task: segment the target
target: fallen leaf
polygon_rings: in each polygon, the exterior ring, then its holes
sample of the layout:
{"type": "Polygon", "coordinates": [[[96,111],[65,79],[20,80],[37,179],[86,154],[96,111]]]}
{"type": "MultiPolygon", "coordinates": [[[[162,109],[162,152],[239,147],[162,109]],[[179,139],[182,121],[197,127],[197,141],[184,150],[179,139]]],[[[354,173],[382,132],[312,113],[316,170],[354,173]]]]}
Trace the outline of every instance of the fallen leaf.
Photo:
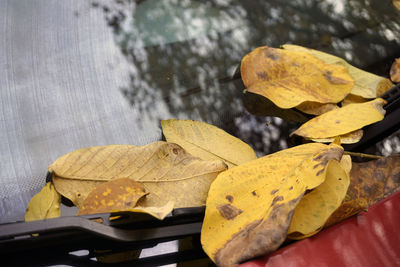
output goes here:
{"type": "Polygon", "coordinates": [[[315,234],[322,229],[325,224],[334,211],[340,206],[345,197],[350,182],[350,178],[344,169],[343,169],[338,161],[333,160],[328,163],[326,177],[325,181],[319,186],[304,196],[300,201],[295,210],[288,232],[288,238],[298,240],[315,234]]]}
{"type": "Polygon", "coordinates": [[[138,200],[148,194],[143,186],[143,185],[128,178],[118,178],[101,184],[92,190],[82,204],[78,211],[77,215],[93,214],[98,213],[108,213],[114,211],[123,211],[135,207],[138,200]]]}
{"type": "Polygon", "coordinates": [[[396,155],[361,163],[353,163],[353,165],[350,176],[350,185],[345,199],[343,203],[328,220],[326,226],[332,225],[360,212],[360,211],[365,210],[370,206],[389,196],[400,189],[400,155],[396,155]]]}
{"type": "MultiPolygon", "coordinates": [[[[400,82],[400,58],[397,58],[393,63],[390,70],[390,78],[392,81],[397,83],[400,82]]],[[[398,3],[399,7],[400,5],[400,0],[398,3]]]]}
{"type": "Polygon", "coordinates": [[[167,215],[171,213],[171,211],[175,208],[175,204],[173,201],[169,201],[163,205],[161,206],[150,206],[153,204],[149,204],[144,200],[143,202],[139,202],[137,206],[131,209],[125,211],[135,212],[140,213],[144,213],[149,214],[156,218],[160,220],[163,220],[167,215]]]}
{"type": "Polygon", "coordinates": [[[340,108],[335,104],[330,103],[324,104],[322,104],[317,102],[313,102],[307,101],[308,102],[304,102],[297,106],[295,108],[307,114],[316,115],[320,115],[329,111],[340,108]]]}
{"type": "Polygon", "coordinates": [[[350,104],[359,103],[364,103],[369,101],[369,99],[363,98],[363,97],[351,94],[350,94],[345,97],[345,98],[341,103],[342,107],[346,106],[350,104]]]}
{"type": "Polygon", "coordinates": [[[321,103],[336,103],[340,101],[350,92],[353,85],[353,80],[348,73],[347,69],[341,66],[327,64],[316,57],[306,52],[291,51],[280,49],[271,48],[265,46],[256,49],[242,59],[241,68],[241,73],[243,81],[248,91],[254,93],[259,94],[271,100],[278,106],[282,108],[290,108],[295,107],[306,101],[311,101],[321,103]]]}
{"type": "Polygon", "coordinates": [[[340,160],[343,152],[342,148],[336,144],[326,145],[315,143],[309,143],[272,154],[243,164],[220,174],[212,184],[208,195],[205,215],[201,235],[201,242],[204,250],[213,261],[219,266],[233,266],[245,260],[271,252],[280,246],[285,239],[286,235],[294,209],[306,190],[315,188],[325,180],[326,166],[332,159],[340,160]]]}
{"type": "Polygon", "coordinates": [[[260,95],[251,93],[250,92],[246,92],[243,98],[243,103],[248,112],[254,115],[259,116],[266,116],[279,117],[287,121],[301,122],[305,122],[309,119],[301,113],[292,109],[283,109],[277,106],[270,100],[260,95]]]}
{"type": "Polygon", "coordinates": [[[400,0],[392,0],[392,4],[394,5],[396,9],[400,11],[400,0]]]}
{"type": "Polygon", "coordinates": [[[53,185],[49,182],[42,188],[40,192],[35,195],[30,201],[27,208],[25,215],[25,221],[29,221],[40,220],[59,217],[60,215],[60,196],[55,189],[53,185]]]}
{"type": "MultiPolygon", "coordinates": [[[[360,129],[346,134],[342,135],[339,136],[342,144],[351,144],[359,142],[363,136],[363,130],[360,129]]],[[[315,142],[324,143],[329,143],[333,142],[336,137],[333,137],[329,138],[322,138],[318,139],[316,138],[308,139],[315,142]]]]}
{"type": "Polygon", "coordinates": [[[165,137],[168,142],[175,143],[184,148],[187,152],[204,160],[223,160],[229,167],[233,167],[239,165],[257,158],[257,157],[253,149],[248,145],[239,139],[214,126],[203,122],[190,120],[178,120],[172,119],[161,121],[162,130],[165,137]]]}
{"type": "Polygon", "coordinates": [[[311,54],[317,57],[324,62],[329,64],[333,64],[339,66],[343,66],[347,68],[349,73],[354,80],[354,85],[351,90],[351,94],[360,96],[368,99],[378,97],[393,87],[393,85],[390,80],[362,70],[355,67],[351,65],[341,58],[333,55],[316,50],[294,45],[286,44],[282,46],[285,50],[291,51],[306,52],[311,54]]]}
{"type": "Polygon", "coordinates": [[[358,130],[365,126],[381,120],[384,118],[385,111],[382,106],[387,102],[380,98],[364,103],[356,104],[351,104],[346,106],[323,114],[312,119],[305,123],[292,134],[295,134],[310,139],[317,139],[328,138],[343,135],[358,130]]]}
{"type": "Polygon", "coordinates": [[[204,161],[191,155],[178,145],[160,141],[145,146],[115,145],[84,148],[69,153],[59,158],[49,166],[49,171],[53,173],[53,182],[58,192],[73,202],[80,209],[83,202],[91,191],[100,184],[118,178],[129,178],[142,184],[150,194],[146,198],[146,207],[159,207],[170,201],[175,202],[175,208],[199,206],[204,206],[210,184],[220,172],[226,170],[226,164],[221,161],[204,161]]]}

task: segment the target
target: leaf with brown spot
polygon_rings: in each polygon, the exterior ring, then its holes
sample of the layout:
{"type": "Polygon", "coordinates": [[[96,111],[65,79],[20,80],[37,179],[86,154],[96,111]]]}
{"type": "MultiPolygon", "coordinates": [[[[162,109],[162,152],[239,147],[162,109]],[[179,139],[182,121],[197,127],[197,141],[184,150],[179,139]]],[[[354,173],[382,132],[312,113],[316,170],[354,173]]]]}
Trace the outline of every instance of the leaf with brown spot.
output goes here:
{"type": "Polygon", "coordinates": [[[353,66],[348,63],[343,59],[339,57],[326,53],[316,50],[307,48],[300,46],[286,44],[282,46],[285,50],[292,51],[305,52],[315,56],[326,63],[345,67],[354,81],[354,84],[351,90],[351,94],[356,95],[369,99],[378,97],[393,87],[393,83],[389,79],[375,75],[375,74],[364,71],[353,66]]]}
{"type": "Polygon", "coordinates": [[[164,142],[156,142],[145,146],[115,145],[85,148],[74,151],[59,158],[49,167],[49,171],[53,173],[53,181],[58,192],[72,201],[80,209],[83,202],[92,190],[102,183],[119,178],[128,178],[141,183],[150,194],[141,202],[141,207],[160,207],[171,201],[175,204],[175,208],[202,206],[205,202],[210,184],[220,172],[226,170],[227,166],[221,161],[205,161],[188,154],[180,145],[164,142]],[[191,191],[196,187],[196,195],[191,191]]]}
{"type": "Polygon", "coordinates": [[[82,204],[78,211],[77,215],[93,214],[98,213],[107,213],[115,211],[124,211],[135,207],[138,200],[148,194],[143,186],[143,185],[128,178],[118,178],[101,184],[92,190],[82,204]]]}
{"type": "Polygon", "coordinates": [[[54,188],[52,183],[48,182],[41,190],[41,191],[34,196],[30,201],[27,208],[25,215],[25,221],[29,221],[40,220],[59,217],[60,215],[60,196],[54,188]]]}
{"type": "Polygon", "coordinates": [[[161,123],[163,133],[167,141],[178,144],[191,154],[204,160],[223,160],[230,168],[252,160],[256,159],[257,157],[253,149],[248,145],[239,139],[229,134],[215,126],[200,121],[171,119],[169,120],[162,120],[161,123]]]}
{"type": "Polygon", "coordinates": [[[392,81],[397,83],[400,82],[400,58],[397,58],[393,63],[390,70],[390,77],[392,81]]]}
{"type": "Polygon", "coordinates": [[[384,118],[385,111],[382,106],[387,102],[380,98],[364,103],[347,105],[347,106],[325,113],[312,119],[305,123],[298,129],[292,133],[309,139],[317,139],[330,138],[347,134],[362,128],[363,127],[381,120],[384,118]]]}
{"type": "Polygon", "coordinates": [[[400,189],[400,154],[387,157],[362,163],[353,163],[352,169],[350,175],[350,185],[344,201],[342,204],[329,219],[325,226],[328,226],[337,223],[359,212],[367,209],[368,207],[389,196],[400,189]]]}
{"type": "Polygon", "coordinates": [[[325,179],[325,169],[332,159],[340,160],[343,152],[343,148],[335,144],[326,145],[315,143],[310,143],[281,151],[243,164],[220,174],[212,184],[207,198],[206,211],[201,234],[201,241],[204,251],[220,266],[232,266],[248,259],[268,253],[279,247],[286,238],[286,234],[294,209],[307,189],[312,189],[320,185],[325,179]],[[230,195],[234,199],[232,203],[225,196],[230,195]]]}
{"type": "Polygon", "coordinates": [[[341,66],[331,65],[306,52],[289,51],[281,49],[277,49],[264,46],[256,49],[244,57],[241,64],[241,73],[243,81],[248,91],[254,93],[259,94],[269,99],[281,108],[290,108],[295,107],[304,102],[309,101],[321,103],[336,103],[342,100],[351,90],[353,86],[353,80],[348,73],[347,69],[341,66]],[[266,74],[261,77],[257,74],[261,72],[266,74]]]}

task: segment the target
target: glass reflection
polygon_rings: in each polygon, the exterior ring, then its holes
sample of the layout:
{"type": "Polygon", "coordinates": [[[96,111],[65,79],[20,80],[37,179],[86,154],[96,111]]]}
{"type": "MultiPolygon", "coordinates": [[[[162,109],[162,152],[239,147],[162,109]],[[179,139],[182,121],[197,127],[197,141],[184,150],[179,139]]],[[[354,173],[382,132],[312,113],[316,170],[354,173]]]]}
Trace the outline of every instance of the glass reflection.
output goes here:
{"type": "MultiPolygon", "coordinates": [[[[250,143],[261,155],[273,152],[288,145],[287,134],[295,128],[292,124],[269,118],[256,118],[246,113],[242,100],[244,87],[238,75],[234,75],[240,64],[241,58],[255,47],[266,45],[276,47],[285,43],[294,43],[325,51],[342,57],[357,66],[364,68],[375,66],[372,72],[377,72],[377,66],[387,58],[399,57],[400,49],[400,41],[395,38],[400,28],[400,20],[396,10],[389,5],[384,5],[371,1],[354,0],[350,1],[315,1],[307,0],[285,1],[240,1],[236,0],[196,1],[161,0],[127,1],[118,0],[113,3],[92,3],[92,7],[103,8],[106,19],[114,33],[115,41],[130,64],[129,77],[129,86],[120,89],[131,105],[140,110],[142,116],[156,121],[170,117],[202,120],[219,126],[250,143]],[[266,134],[273,128],[279,138],[275,138],[276,134],[266,134]],[[253,143],[251,135],[256,135],[257,143],[253,143]],[[265,122],[269,120],[269,128],[265,127],[265,122]]],[[[387,76],[389,66],[379,69],[380,74],[387,76]]]]}

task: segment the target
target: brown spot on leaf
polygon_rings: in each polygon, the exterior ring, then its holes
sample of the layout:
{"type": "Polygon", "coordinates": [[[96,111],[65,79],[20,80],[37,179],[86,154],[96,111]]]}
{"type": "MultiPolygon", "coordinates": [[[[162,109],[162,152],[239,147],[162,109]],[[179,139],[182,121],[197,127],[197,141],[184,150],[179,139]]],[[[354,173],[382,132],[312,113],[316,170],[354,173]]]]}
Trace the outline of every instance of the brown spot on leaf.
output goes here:
{"type": "Polygon", "coordinates": [[[281,201],[285,200],[284,199],[284,197],[282,196],[276,196],[273,200],[271,204],[272,206],[276,204],[276,202],[281,201]]]}
{"type": "Polygon", "coordinates": [[[225,199],[226,198],[231,204],[233,201],[233,196],[229,195],[226,195],[225,199]]]}
{"type": "Polygon", "coordinates": [[[270,194],[273,195],[279,191],[278,189],[275,189],[271,191],[270,194]]]}
{"type": "Polygon", "coordinates": [[[255,191],[252,191],[252,195],[255,196],[257,195],[255,191]]]}
{"type": "Polygon", "coordinates": [[[264,57],[266,57],[272,59],[274,61],[276,61],[280,59],[280,54],[276,52],[275,51],[275,50],[269,48],[265,48],[267,49],[264,49],[264,57]]]}
{"type": "Polygon", "coordinates": [[[347,84],[350,82],[343,79],[333,76],[332,77],[332,73],[328,72],[324,74],[324,77],[331,83],[336,85],[339,84],[347,84]]]}
{"type": "Polygon", "coordinates": [[[286,203],[274,206],[269,216],[263,220],[257,220],[250,223],[243,229],[237,233],[219,250],[215,253],[215,261],[218,266],[234,266],[240,263],[258,256],[264,255],[276,250],[285,240],[287,231],[295,208],[302,196],[303,195],[286,203]]]}
{"type": "Polygon", "coordinates": [[[224,204],[226,205],[221,205],[217,207],[218,210],[221,216],[228,220],[232,220],[233,219],[237,216],[243,212],[243,211],[230,204],[224,204]]]}
{"type": "Polygon", "coordinates": [[[335,123],[338,124],[342,121],[339,120],[336,120],[335,123]]]}
{"type": "Polygon", "coordinates": [[[290,186],[289,190],[293,190],[293,186],[290,186]]]}
{"type": "Polygon", "coordinates": [[[257,74],[258,78],[262,80],[266,80],[266,81],[268,80],[268,76],[266,72],[264,71],[259,71],[255,74],[257,74]]]}
{"type": "Polygon", "coordinates": [[[173,152],[176,156],[178,153],[178,149],[176,148],[175,149],[174,147],[173,152]]]}
{"type": "Polygon", "coordinates": [[[322,172],[321,171],[320,169],[317,173],[317,176],[321,174],[323,171],[323,170],[327,164],[328,164],[329,160],[334,159],[338,161],[340,161],[341,158],[343,153],[343,149],[339,147],[335,147],[327,149],[326,149],[321,152],[316,156],[312,159],[318,163],[313,166],[314,169],[320,167],[322,168],[322,172]]]}

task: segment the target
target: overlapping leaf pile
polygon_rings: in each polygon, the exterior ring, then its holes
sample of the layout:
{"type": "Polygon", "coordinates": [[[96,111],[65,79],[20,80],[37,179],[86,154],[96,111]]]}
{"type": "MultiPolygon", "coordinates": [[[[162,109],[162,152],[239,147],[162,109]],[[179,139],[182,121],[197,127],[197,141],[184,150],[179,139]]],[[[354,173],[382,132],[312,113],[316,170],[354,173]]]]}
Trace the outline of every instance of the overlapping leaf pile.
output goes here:
{"type": "Polygon", "coordinates": [[[353,143],[361,140],[363,127],[383,119],[385,100],[376,97],[393,86],[388,80],[355,68],[342,59],[325,53],[293,45],[284,45],[282,50],[262,46],[244,57],[241,65],[242,77],[248,91],[268,98],[275,112],[284,107],[284,113],[302,122],[305,117],[291,108],[317,116],[302,125],[293,133],[316,142],[300,145],[258,158],[250,146],[216,127],[202,122],[187,120],[169,120],[160,122],[167,142],[158,141],[145,146],[115,145],[79,149],[62,156],[48,167],[53,179],[29,202],[26,214],[26,221],[54,218],[60,216],[60,203],[61,195],[71,200],[79,209],[78,215],[97,213],[130,212],[145,212],[161,220],[175,208],[200,206],[207,205],[201,236],[202,246],[211,259],[221,266],[234,266],[246,260],[274,251],[287,239],[301,239],[315,234],[322,229],[366,209],[379,200],[400,189],[400,156],[393,156],[364,163],[352,163],[350,156],[346,155],[340,143],[353,143]]]}
{"type": "Polygon", "coordinates": [[[389,80],[353,67],[341,58],[318,51],[294,45],[283,45],[281,49],[266,47],[257,48],[243,58],[241,66],[242,78],[248,92],[264,96],[283,109],[295,108],[305,113],[319,116],[307,122],[293,134],[318,142],[330,142],[340,135],[342,143],[356,143],[362,138],[362,127],[383,119],[384,111],[382,107],[386,101],[376,98],[394,86],[389,80]],[[357,117],[352,116],[357,113],[357,117]]]}

